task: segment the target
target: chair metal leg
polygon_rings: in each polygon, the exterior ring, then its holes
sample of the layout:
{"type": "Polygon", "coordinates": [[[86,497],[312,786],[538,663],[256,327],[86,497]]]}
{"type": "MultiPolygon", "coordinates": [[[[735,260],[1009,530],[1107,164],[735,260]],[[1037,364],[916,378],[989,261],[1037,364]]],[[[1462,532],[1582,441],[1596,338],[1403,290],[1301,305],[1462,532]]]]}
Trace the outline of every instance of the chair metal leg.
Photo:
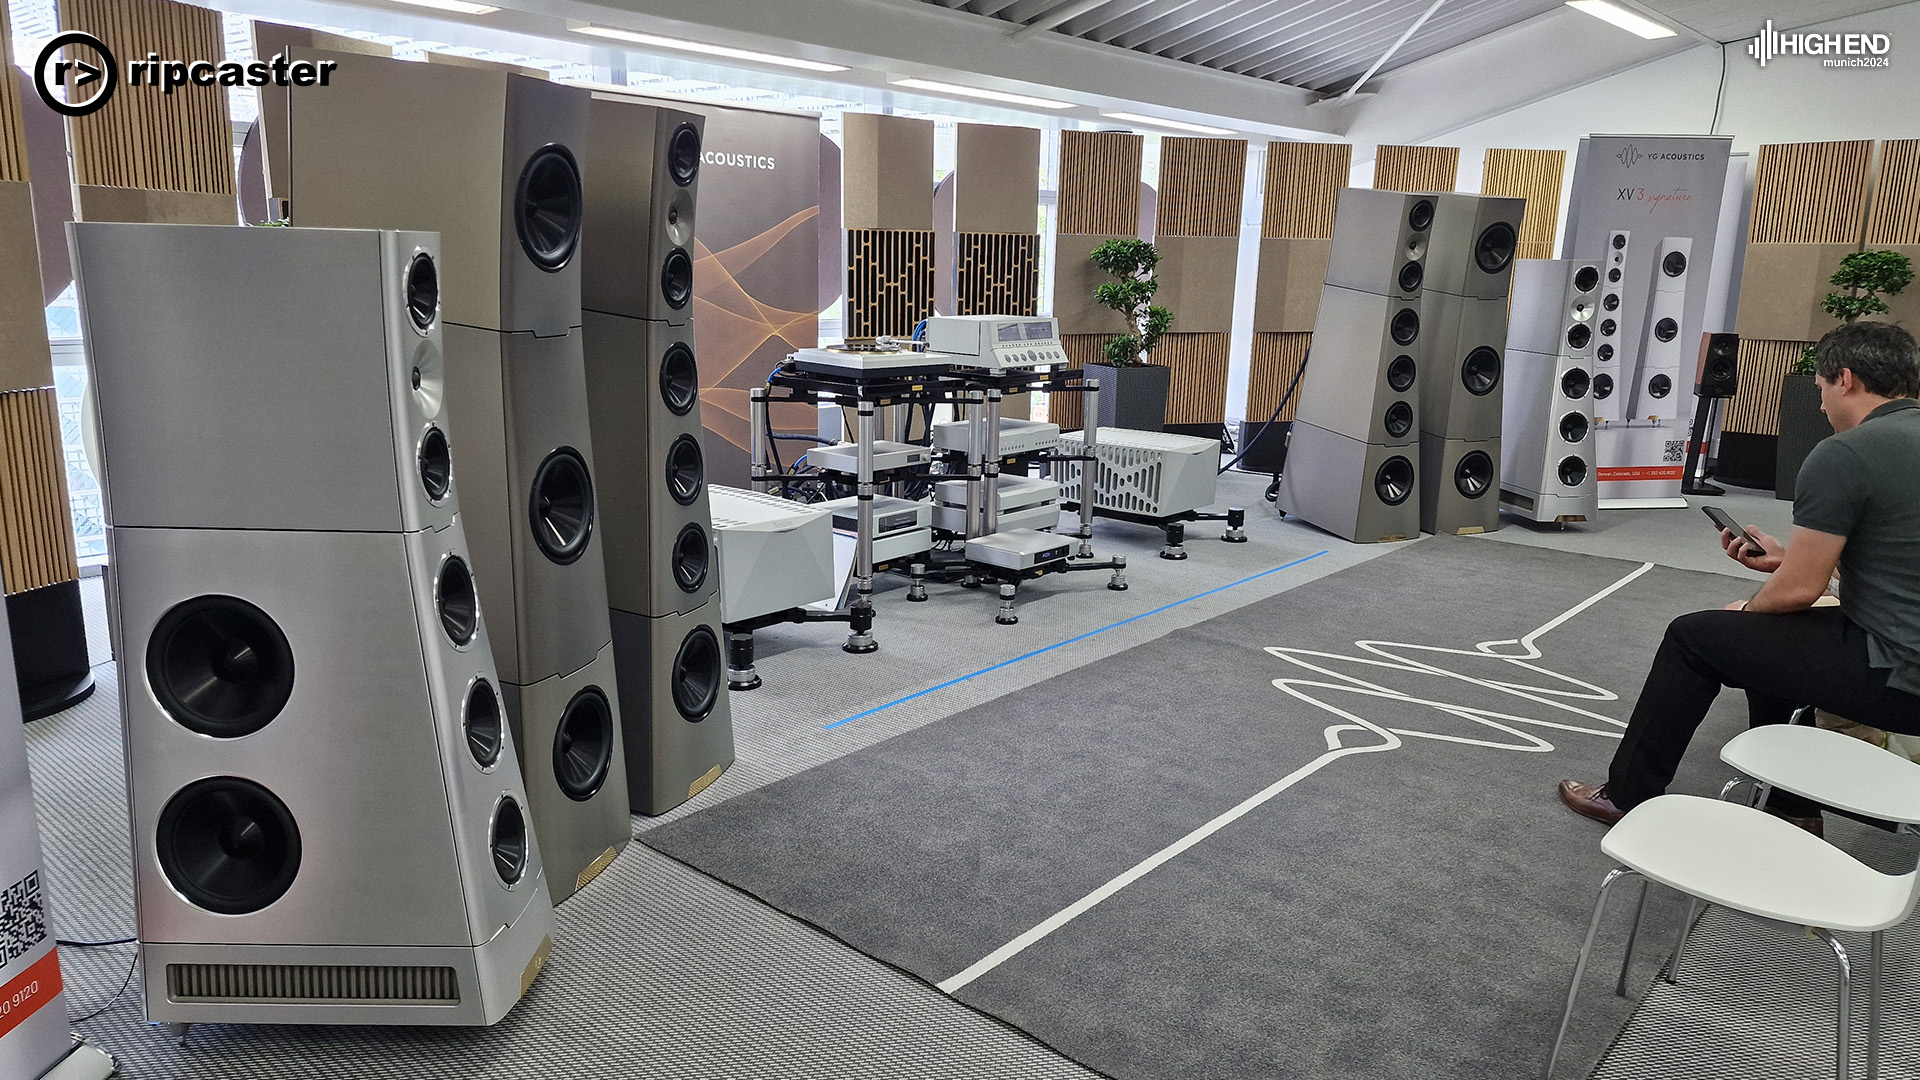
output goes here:
{"type": "Polygon", "coordinates": [[[1678,968],[1680,964],[1692,930],[1708,905],[1704,900],[1695,897],[1690,899],[1687,915],[1681,927],[1675,951],[1664,976],[1666,982],[1672,984],[1676,982],[1678,968]]]}
{"type": "Polygon", "coordinates": [[[1868,1023],[1866,1060],[1867,1080],[1877,1080],[1879,1049],[1879,1031],[1881,1019],[1884,931],[1877,931],[1870,934],[1868,1001],[1868,1023]]]}
{"type": "Polygon", "coordinates": [[[1551,1079],[1569,1025],[1579,986],[1591,953],[1609,893],[1613,885],[1626,876],[1638,876],[1636,872],[1623,866],[1609,872],[1601,883],[1589,927],[1578,956],[1561,1021],[1542,1075],[1543,1080],[1551,1079]]]}
{"type": "Polygon", "coordinates": [[[1851,1039],[1851,965],[1847,951],[1842,943],[1829,931],[1823,928],[1809,928],[1813,934],[1826,942],[1835,954],[1838,965],[1838,994],[1837,1057],[1836,1074],[1837,1080],[1849,1080],[1850,1043],[1851,1039]]]}
{"type": "Polygon", "coordinates": [[[1626,985],[1629,970],[1633,957],[1646,906],[1650,882],[1643,878],[1615,990],[1617,996],[1624,998],[1627,996],[1626,985]]]}
{"type": "Polygon", "coordinates": [[[1744,776],[1738,776],[1724,784],[1717,797],[1722,801],[1727,801],[1732,793],[1742,785],[1752,784],[1757,787],[1760,782],[1756,779],[1744,776]]]}

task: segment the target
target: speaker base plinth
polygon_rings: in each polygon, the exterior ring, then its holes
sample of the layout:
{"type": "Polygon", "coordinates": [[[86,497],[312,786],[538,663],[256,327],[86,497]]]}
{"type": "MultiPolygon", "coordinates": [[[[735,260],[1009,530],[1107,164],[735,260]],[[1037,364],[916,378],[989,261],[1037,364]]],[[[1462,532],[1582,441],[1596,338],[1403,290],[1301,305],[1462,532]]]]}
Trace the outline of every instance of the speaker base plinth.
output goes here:
{"type": "Polygon", "coordinates": [[[501,690],[528,794],[529,806],[553,903],[563,903],[589,882],[631,841],[631,824],[624,801],[627,762],[620,745],[621,708],[611,642],[587,665],[568,675],[558,676],[525,687],[502,682],[501,690]],[[612,708],[611,726],[607,733],[611,754],[605,774],[595,792],[585,800],[575,800],[561,790],[554,758],[561,721],[575,695],[596,686],[612,708]]]}
{"type": "Polygon", "coordinates": [[[31,722],[81,703],[92,695],[95,685],[90,666],[79,580],[75,580],[6,596],[7,614],[12,636],[11,646],[20,684],[24,720],[31,722]]]}

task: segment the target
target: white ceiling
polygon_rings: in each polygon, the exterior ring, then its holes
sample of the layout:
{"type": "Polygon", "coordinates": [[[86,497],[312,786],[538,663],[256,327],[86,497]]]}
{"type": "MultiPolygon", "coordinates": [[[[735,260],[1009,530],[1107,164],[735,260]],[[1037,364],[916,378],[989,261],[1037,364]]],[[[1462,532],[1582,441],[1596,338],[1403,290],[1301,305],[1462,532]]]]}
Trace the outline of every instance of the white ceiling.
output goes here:
{"type": "Polygon", "coordinates": [[[1754,37],[1769,18],[1782,31],[1898,6],[1909,0],[1639,0],[1637,5],[1719,42],[1732,42],[1754,37]]]}

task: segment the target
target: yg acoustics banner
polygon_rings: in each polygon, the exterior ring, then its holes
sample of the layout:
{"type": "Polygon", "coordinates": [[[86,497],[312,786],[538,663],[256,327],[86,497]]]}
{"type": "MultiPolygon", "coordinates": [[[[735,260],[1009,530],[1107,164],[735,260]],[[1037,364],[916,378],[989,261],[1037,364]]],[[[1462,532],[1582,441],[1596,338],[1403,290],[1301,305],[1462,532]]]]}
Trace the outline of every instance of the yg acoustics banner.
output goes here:
{"type": "Polygon", "coordinates": [[[1580,140],[1562,256],[1599,262],[1604,268],[1616,234],[1627,234],[1619,308],[1599,312],[1600,320],[1614,319],[1614,333],[1595,336],[1597,342],[1614,345],[1615,394],[1629,395],[1613,414],[1633,418],[1599,423],[1595,440],[1601,500],[1679,499],[1685,448],[1696,403],[1691,391],[1703,327],[1723,192],[1730,159],[1731,137],[1596,135],[1580,140]],[[1668,377],[1658,388],[1648,385],[1659,374],[1668,377]],[[1669,256],[1676,250],[1684,253],[1678,265],[1669,256]]]}

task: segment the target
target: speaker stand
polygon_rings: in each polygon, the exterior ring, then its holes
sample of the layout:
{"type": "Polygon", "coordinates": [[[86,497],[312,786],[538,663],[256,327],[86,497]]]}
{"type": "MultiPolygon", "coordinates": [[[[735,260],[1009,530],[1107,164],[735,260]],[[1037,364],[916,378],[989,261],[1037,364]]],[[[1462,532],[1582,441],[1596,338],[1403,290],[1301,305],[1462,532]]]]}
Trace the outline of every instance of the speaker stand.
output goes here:
{"type": "Polygon", "coordinates": [[[30,722],[77,705],[91,695],[95,688],[86,641],[84,613],[79,580],[75,580],[6,596],[8,620],[12,630],[11,646],[20,686],[24,719],[30,722]]]}
{"type": "Polygon", "coordinates": [[[1682,493],[1686,495],[1703,496],[1721,496],[1725,494],[1725,489],[1706,482],[1706,472],[1702,452],[1707,439],[1713,412],[1722,399],[1717,398],[1699,397],[1688,441],[1682,493]]]}

